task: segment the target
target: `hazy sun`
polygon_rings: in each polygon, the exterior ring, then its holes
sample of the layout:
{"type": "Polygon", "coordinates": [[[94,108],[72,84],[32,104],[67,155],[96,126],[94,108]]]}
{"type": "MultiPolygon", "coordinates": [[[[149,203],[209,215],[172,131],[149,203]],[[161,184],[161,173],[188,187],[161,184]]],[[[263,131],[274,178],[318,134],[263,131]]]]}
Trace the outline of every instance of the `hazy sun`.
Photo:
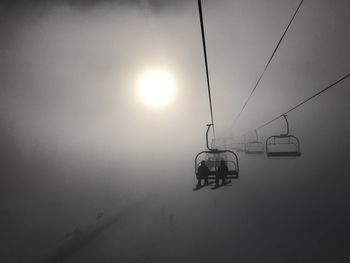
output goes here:
{"type": "Polygon", "coordinates": [[[144,102],[148,105],[154,107],[160,107],[168,105],[172,100],[174,96],[174,82],[172,76],[168,72],[160,70],[154,70],[145,73],[141,78],[139,82],[139,94],[144,102]]]}

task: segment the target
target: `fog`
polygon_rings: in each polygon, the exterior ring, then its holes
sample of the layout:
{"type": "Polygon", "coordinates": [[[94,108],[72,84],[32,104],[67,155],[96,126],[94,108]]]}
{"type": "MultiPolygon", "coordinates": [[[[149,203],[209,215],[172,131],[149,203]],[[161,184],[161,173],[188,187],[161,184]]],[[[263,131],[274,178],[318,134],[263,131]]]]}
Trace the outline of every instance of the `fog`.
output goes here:
{"type": "MultiPolygon", "coordinates": [[[[349,226],[349,160],[350,135],[349,79],[289,114],[290,132],[300,138],[302,156],[296,159],[272,160],[263,155],[247,155],[239,152],[240,178],[229,185],[213,191],[208,188],[192,191],[196,183],[193,164],[195,155],[205,149],[205,126],[210,120],[201,38],[196,1],[4,1],[0,6],[0,186],[0,232],[1,262],[320,262],[348,262],[349,226]],[[176,88],[174,102],[161,109],[152,109],[143,104],[137,93],[137,84],[143,73],[154,68],[161,68],[173,74],[176,88]],[[80,231],[89,238],[64,254],[58,247],[80,231]],[[58,250],[65,255],[40,261],[43,255],[56,254],[58,250]]],[[[216,133],[218,138],[234,138],[241,140],[243,134],[279,115],[349,72],[349,1],[313,0],[305,1],[249,104],[238,121],[234,121],[299,2],[294,0],[238,1],[203,1],[203,7],[216,133]]],[[[281,118],[259,131],[261,141],[286,129],[281,118]]]]}

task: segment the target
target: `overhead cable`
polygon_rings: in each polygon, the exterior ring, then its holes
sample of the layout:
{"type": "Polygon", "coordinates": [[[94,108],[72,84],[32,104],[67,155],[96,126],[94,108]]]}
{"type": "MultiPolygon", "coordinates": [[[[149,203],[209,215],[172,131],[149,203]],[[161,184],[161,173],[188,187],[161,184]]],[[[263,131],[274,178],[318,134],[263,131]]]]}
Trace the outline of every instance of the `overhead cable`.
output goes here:
{"type": "MultiPolygon", "coordinates": [[[[262,128],[266,126],[287,114],[303,105],[313,99],[320,95],[329,89],[335,86],[339,83],[350,77],[350,74],[348,74],[329,85],[325,88],[316,93],[315,94],[299,103],[290,109],[274,118],[273,119],[254,129],[252,131],[261,129],[262,128]]],[[[250,132],[245,133],[246,134],[250,132]]]]}
{"type": "Polygon", "coordinates": [[[199,16],[200,20],[201,32],[203,49],[205,62],[206,76],[207,84],[208,96],[210,109],[211,121],[213,128],[214,138],[215,136],[215,127],[214,122],[213,111],[211,95],[210,83],[209,74],[208,64],[206,46],[205,35],[202,10],[201,0],[198,0],[199,16]]]}
{"type": "Polygon", "coordinates": [[[254,86],[244,104],[241,110],[234,120],[233,125],[234,125],[241,115],[248,104],[248,103],[259,84],[269,66],[281,43],[290,27],[300,8],[304,0],[301,0],[290,21],[284,31],[272,54],[269,59],[265,66],[264,70],[263,70],[254,86]]]}

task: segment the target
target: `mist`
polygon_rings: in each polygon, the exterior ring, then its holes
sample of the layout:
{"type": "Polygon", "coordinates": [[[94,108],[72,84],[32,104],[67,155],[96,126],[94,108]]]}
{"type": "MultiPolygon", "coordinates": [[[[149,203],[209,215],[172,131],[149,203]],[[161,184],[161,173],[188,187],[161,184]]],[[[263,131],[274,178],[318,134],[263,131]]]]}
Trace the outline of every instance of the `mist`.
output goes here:
{"type": "MultiPolygon", "coordinates": [[[[196,181],[193,164],[195,155],[205,149],[205,126],[210,120],[197,1],[124,1],[4,1],[0,6],[0,174],[0,230],[1,262],[288,262],[348,262],[349,226],[349,160],[350,134],[349,79],[342,82],[316,99],[289,114],[290,132],[300,138],[302,157],[290,160],[272,160],[263,155],[247,155],[239,152],[240,178],[223,189],[192,191],[196,181]],[[174,101],[162,109],[152,109],[143,104],[137,91],[140,76],[152,68],[161,68],[173,74],[176,87],[174,101]],[[89,241],[61,256],[41,261],[42,255],[53,254],[54,249],[84,229],[89,233],[89,241]]],[[[203,1],[203,5],[216,134],[218,139],[231,138],[242,142],[243,135],[292,107],[349,72],[349,3],[345,0],[305,1],[262,81],[239,120],[233,122],[299,2],[292,0],[277,0],[203,1]]],[[[259,131],[259,139],[264,142],[267,137],[285,132],[285,124],[281,118],[259,131]]]]}

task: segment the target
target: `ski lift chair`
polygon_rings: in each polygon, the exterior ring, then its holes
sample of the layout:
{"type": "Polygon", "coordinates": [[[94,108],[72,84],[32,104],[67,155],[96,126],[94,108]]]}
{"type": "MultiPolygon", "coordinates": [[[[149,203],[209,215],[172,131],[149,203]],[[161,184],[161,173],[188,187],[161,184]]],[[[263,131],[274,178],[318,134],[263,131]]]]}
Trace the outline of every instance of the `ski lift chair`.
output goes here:
{"type": "Polygon", "coordinates": [[[236,154],[232,151],[228,150],[217,150],[213,149],[208,151],[203,151],[197,154],[196,158],[195,159],[195,173],[197,177],[198,175],[198,168],[202,160],[204,160],[206,164],[210,171],[210,173],[208,177],[208,179],[215,179],[218,174],[218,168],[220,165],[220,163],[223,159],[228,168],[226,179],[238,179],[239,175],[238,158],[236,154]],[[224,157],[219,159],[215,157],[219,154],[220,155],[224,154],[224,157]]]}
{"type": "Polygon", "coordinates": [[[266,141],[266,151],[267,157],[272,158],[293,158],[301,156],[300,147],[300,143],[299,139],[295,136],[289,134],[289,124],[286,115],[282,115],[284,118],[286,122],[287,128],[287,132],[284,134],[270,136],[266,141]]]}
{"type": "Polygon", "coordinates": [[[213,124],[207,124],[206,141],[208,150],[199,152],[195,158],[195,173],[198,178],[198,168],[202,160],[204,160],[206,164],[210,171],[208,179],[215,179],[218,174],[218,168],[222,159],[228,167],[228,171],[226,179],[238,179],[239,175],[239,171],[238,158],[236,154],[232,151],[228,150],[223,150],[213,149],[209,147],[208,140],[208,133],[210,128],[213,124]]]}
{"type": "Polygon", "coordinates": [[[246,142],[244,146],[244,150],[246,154],[263,154],[264,152],[264,144],[258,140],[258,134],[256,130],[254,130],[256,138],[254,139],[256,140],[246,142]]]}

